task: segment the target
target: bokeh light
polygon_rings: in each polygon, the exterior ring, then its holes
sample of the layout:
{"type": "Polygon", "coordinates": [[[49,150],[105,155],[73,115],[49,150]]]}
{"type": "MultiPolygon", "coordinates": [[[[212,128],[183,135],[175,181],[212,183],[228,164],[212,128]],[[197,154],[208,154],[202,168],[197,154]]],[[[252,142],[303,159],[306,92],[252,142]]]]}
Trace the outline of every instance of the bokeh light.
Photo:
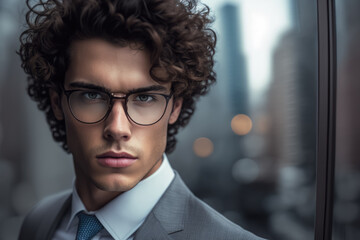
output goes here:
{"type": "Polygon", "coordinates": [[[259,177],[260,171],[258,163],[253,160],[249,158],[243,158],[234,163],[232,170],[232,175],[235,180],[240,183],[249,183],[254,181],[259,177]]]}
{"type": "Polygon", "coordinates": [[[238,134],[239,135],[245,135],[249,133],[251,131],[252,127],[252,121],[249,116],[248,116],[244,114],[239,114],[235,116],[234,116],[232,120],[231,121],[231,127],[234,133],[238,134]]]}
{"type": "Polygon", "coordinates": [[[214,149],[214,146],[212,142],[209,138],[208,138],[203,137],[199,138],[194,141],[193,148],[194,153],[199,157],[200,157],[204,158],[209,156],[213,153],[214,149]]]}

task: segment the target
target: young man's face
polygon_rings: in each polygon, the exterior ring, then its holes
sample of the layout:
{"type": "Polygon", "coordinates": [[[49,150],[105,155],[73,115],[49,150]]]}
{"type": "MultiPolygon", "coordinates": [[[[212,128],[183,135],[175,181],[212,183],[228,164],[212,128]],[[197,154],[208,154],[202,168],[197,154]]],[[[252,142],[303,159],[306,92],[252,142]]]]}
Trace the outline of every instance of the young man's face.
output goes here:
{"type": "MultiPolygon", "coordinates": [[[[52,92],[51,97],[52,105],[55,115],[59,119],[64,119],[66,125],[67,143],[70,151],[73,155],[78,188],[95,188],[107,191],[123,192],[132,188],[141,180],[150,175],[159,168],[166,145],[168,124],[172,124],[177,120],[183,100],[170,99],[165,113],[161,120],[151,126],[144,126],[138,125],[127,118],[124,109],[124,100],[116,99],[111,112],[105,120],[94,124],[85,124],[76,120],[70,111],[65,94],[59,99],[56,93],[52,92]]],[[[96,86],[105,88],[114,93],[126,94],[131,91],[152,86],[161,86],[165,88],[155,92],[170,95],[170,84],[159,84],[149,76],[150,62],[149,54],[143,50],[135,50],[128,47],[120,47],[99,39],[90,39],[73,42],[71,46],[70,65],[66,73],[64,86],[65,90],[85,89],[78,84],[96,86]]]]}

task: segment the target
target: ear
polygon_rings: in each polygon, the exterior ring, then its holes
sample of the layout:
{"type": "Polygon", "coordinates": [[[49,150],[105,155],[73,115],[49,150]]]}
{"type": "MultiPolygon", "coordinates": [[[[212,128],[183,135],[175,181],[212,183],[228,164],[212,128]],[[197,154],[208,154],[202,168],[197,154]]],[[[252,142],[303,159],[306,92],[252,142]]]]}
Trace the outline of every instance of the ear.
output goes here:
{"type": "Polygon", "coordinates": [[[59,93],[52,89],[50,89],[49,92],[50,99],[52,110],[54,114],[56,119],[59,120],[63,120],[64,118],[63,112],[61,104],[61,99],[59,95],[59,93]]]}
{"type": "Polygon", "coordinates": [[[182,108],[183,98],[176,98],[178,99],[174,100],[173,107],[169,120],[169,124],[174,124],[177,120],[181,111],[182,108]]]}

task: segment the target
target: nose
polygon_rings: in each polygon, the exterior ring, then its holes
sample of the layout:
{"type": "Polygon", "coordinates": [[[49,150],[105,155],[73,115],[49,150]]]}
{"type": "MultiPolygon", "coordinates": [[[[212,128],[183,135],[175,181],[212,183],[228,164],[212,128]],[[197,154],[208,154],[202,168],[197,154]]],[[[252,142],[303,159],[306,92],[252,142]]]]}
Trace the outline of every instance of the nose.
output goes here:
{"type": "Polygon", "coordinates": [[[109,115],[105,121],[104,134],[104,138],[106,139],[115,141],[126,140],[130,139],[131,135],[131,123],[127,117],[125,111],[123,101],[116,100],[118,101],[114,101],[111,112],[110,111],[109,115]]]}

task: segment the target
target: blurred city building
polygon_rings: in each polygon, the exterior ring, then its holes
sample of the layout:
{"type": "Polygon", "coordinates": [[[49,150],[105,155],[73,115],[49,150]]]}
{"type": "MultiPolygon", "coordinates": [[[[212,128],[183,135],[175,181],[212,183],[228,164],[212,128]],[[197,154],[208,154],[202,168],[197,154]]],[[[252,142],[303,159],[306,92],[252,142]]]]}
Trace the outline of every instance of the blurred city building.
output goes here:
{"type": "Polygon", "coordinates": [[[359,46],[360,36],[360,18],[358,13],[360,9],[360,2],[356,0],[336,0],[336,5],[337,59],[337,92],[336,115],[336,152],[335,185],[334,214],[333,239],[337,240],[344,239],[360,239],[360,167],[359,157],[360,129],[359,125],[360,121],[360,110],[359,106],[360,98],[360,69],[358,65],[360,61],[360,50],[359,46]]]}
{"type": "Polygon", "coordinates": [[[291,6],[293,28],[288,31],[281,37],[273,55],[272,82],[268,94],[268,101],[267,108],[271,129],[267,138],[268,146],[265,156],[271,156],[272,168],[275,172],[276,186],[276,206],[273,210],[271,224],[278,235],[277,239],[310,239],[313,235],[313,231],[315,212],[315,183],[316,151],[317,71],[317,42],[316,19],[316,2],[309,0],[291,0],[291,6]],[[299,233],[294,236],[293,231],[299,233]]]}

